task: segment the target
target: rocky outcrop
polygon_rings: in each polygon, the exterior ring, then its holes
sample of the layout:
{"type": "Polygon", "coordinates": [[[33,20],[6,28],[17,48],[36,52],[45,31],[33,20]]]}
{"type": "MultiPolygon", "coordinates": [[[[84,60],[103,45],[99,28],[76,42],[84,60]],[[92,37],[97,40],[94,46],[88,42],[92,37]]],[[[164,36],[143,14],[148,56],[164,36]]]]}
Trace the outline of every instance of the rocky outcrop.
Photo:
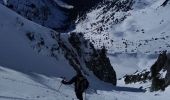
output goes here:
{"type": "Polygon", "coordinates": [[[86,58],[86,64],[89,69],[93,71],[93,72],[99,79],[104,81],[106,82],[113,83],[111,84],[116,85],[117,81],[116,77],[116,73],[113,68],[110,62],[109,58],[107,58],[106,54],[106,50],[107,49],[103,48],[100,50],[94,51],[90,58],[90,59],[87,60],[86,58]]]}
{"type": "Polygon", "coordinates": [[[169,0],[166,0],[166,2],[165,0],[161,6],[166,6],[169,2],[169,0]]]}
{"type": "Polygon", "coordinates": [[[167,52],[165,51],[163,51],[159,56],[156,62],[152,65],[151,69],[151,73],[152,81],[151,91],[164,90],[165,90],[165,89],[170,83],[170,55],[165,53],[167,52]]]}
{"type": "Polygon", "coordinates": [[[151,75],[150,71],[144,70],[142,72],[136,71],[134,74],[130,75],[125,75],[124,78],[125,84],[129,84],[139,82],[143,82],[144,83],[150,80],[151,80],[151,75]]]}
{"type": "MultiPolygon", "coordinates": [[[[71,33],[69,39],[68,39],[71,44],[75,49],[76,50],[80,60],[81,60],[82,65],[85,64],[88,69],[93,72],[95,76],[99,78],[101,80],[105,82],[108,82],[114,84],[112,85],[116,85],[117,80],[116,77],[116,73],[113,68],[108,57],[106,55],[106,49],[104,47],[100,50],[96,50],[92,44],[93,43],[91,43],[87,40],[85,40],[82,33],[71,33]]],[[[82,71],[84,71],[83,67],[81,66],[80,66],[82,71]]]]}

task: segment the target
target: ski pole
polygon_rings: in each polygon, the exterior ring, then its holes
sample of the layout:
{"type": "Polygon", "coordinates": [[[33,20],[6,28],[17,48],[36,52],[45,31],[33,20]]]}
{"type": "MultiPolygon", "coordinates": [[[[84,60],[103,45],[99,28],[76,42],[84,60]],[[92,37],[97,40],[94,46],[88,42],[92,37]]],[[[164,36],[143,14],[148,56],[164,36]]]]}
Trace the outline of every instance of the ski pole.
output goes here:
{"type": "MultiPolygon", "coordinates": [[[[62,86],[62,82],[57,90],[58,92],[62,86]]],[[[64,77],[59,77],[64,79],[66,78],[64,77]]]]}
{"type": "Polygon", "coordinates": [[[61,83],[57,91],[59,91],[62,85],[62,83],[61,83]]]}

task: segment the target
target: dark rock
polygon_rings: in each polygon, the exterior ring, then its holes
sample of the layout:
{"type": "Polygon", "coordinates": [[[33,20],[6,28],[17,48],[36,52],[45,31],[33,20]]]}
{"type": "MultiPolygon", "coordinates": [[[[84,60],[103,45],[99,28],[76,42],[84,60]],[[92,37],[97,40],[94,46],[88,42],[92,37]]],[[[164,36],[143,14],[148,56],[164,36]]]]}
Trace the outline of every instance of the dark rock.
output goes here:
{"type": "Polygon", "coordinates": [[[125,75],[124,78],[125,84],[129,84],[139,82],[143,82],[144,84],[147,80],[151,80],[151,78],[150,71],[144,70],[142,72],[138,72],[138,71],[131,75],[125,75]]]}
{"type": "Polygon", "coordinates": [[[35,40],[34,33],[30,32],[26,33],[26,35],[29,39],[31,41],[35,40]]]}
{"type": "Polygon", "coordinates": [[[165,51],[163,51],[159,56],[156,62],[152,65],[151,69],[152,77],[151,75],[152,79],[152,82],[151,91],[165,90],[165,89],[170,83],[170,72],[169,74],[170,68],[170,55],[165,53],[167,52],[165,51]]]}
{"type": "MultiPolygon", "coordinates": [[[[93,45],[89,41],[85,40],[83,34],[81,33],[71,33],[69,39],[69,41],[71,44],[75,49],[76,50],[79,57],[79,59],[83,59],[83,61],[86,65],[87,68],[94,73],[94,75],[100,79],[101,80],[105,82],[112,83],[114,85],[116,85],[117,80],[116,77],[116,73],[113,68],[108,57],[106,55],[106,49],[104,47],[100,50],[96,50],[93,45]]],[[[80,69],[83,71],[83,70],[82,66],[80,69]]]]}
{"type": "Polygon", "coordinates": [[[69,4],[74,6],[74,8],[70,11],[69,15],[71,20],[76,20],[78,16],[81,17],[87,13],[88,11],[94,7],[99,3],[105,0],[62,0],[69,4]]]}
{"type": "Polygon", "coordinates": [[[166,6],[168,4],[169,0],[166,0],[166,2],[165,0],[161,6],[166,6]]]}

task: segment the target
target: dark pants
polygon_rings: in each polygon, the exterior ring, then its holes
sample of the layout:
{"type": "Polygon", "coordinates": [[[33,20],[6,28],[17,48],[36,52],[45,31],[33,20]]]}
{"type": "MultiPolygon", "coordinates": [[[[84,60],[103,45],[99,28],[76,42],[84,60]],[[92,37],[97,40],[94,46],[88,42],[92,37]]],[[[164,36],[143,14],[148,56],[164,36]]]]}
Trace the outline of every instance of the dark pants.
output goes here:
{"type": "Polygon", "coordinates": [[[76,95],[79,100],[83,100],[83,92],[76,92],[76,95]]]}

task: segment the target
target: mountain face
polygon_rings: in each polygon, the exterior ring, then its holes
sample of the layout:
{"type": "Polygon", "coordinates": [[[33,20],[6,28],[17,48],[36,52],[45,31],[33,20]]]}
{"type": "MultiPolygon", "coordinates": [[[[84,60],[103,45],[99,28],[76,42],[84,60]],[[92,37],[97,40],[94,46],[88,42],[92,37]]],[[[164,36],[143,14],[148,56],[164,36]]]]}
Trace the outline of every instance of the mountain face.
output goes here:
{"type": "MultiPolygon", "coordinates": [[[[18,71],[29,75],[33,73],[56,77],[66,76],[66,78],[70,78],[77,72],[82,72],[88,79],[92,87],[93,88],[101,90],[111,90],[125,91],[129,91],[133,92],[138,91],[142,92],[151,89],[151,91],[164,90],[167,88],[170,83],[169,69],[170,36],[169,31],[170,33],[170,1],[168,0],[0,0],[0,13],[1,11],[0,20],[0,65],[5,66],[18,71]],[[106,86],[110,85],[106,83],[111,83],[112,88],[110,89],[106,86]],[[112,87],[118,84],[121,87],[112,87]],[[164,52],[159,54],[166,49],[167,53],[164,52]],[[120,77],[120,81],[116,79],[120,77]]],[[[128,99],[123,97],[121,100],[128,99]]],[[[113,92],[108,92],[112,94],[113,92]]]]}
{"type": "MultiPolygon", "coordinates": [[[[117,81],[116,77],[116,73],[113,68],[111,64],[109,59],[106,54],[107,53],[105,48],[96,50],[93,45],[94,44],[92,44],[88,41],[84,39],[83,34],[84,33],[71,33],[69,38],[68,39],[72,46],[76,50],[80,60],[81,63],[82,61],[82,64],[78,63],[78,67],[79,65],[80,67],[80,69],[84,70],[82,66],[80,65],[84,65],[85,64],[89,70],[93,72],[95,76],[96,75],[100,80],[102,80],[106,82],[113,83],[111,84],[116,85],[117,81]]],[[[69,59],[71,60],[75,57],[71,58],[69,59]]],[[[85,70],[86,75],[87,74],[85,70]]],[[[73,64],[74,66],[74,63],[73,64]]]]}
{"type": "MultiPolygon", "coordinates": [[[[20,16],[6,8],[1,5],[1,10],[2,16],[0,16],[1,22],[1,43],[3,49],[0,53],[2,56],[0,59],[2,61],[3,65],[9,66],[14,62],[13,66],[17,67],[13,69],[20,70],[21,72],[25,72],[25,71],[29,73],[29,69],[30,70],[43,74],[42,73],[49,75],[55,75],[55,70],[52,70],[52,67],[57,70],[60,71],[57,76],[64,76],[62,72],[63,72],[64,67],[65,71],[69,65],[70,67],[68,70],[69,72],[70,68],[73,68],[75,72],[84,72],[88,78],[96,76],[96,77],[105,82],[111,83],[116,86],[116,74],[107,56],[106,57],[106,52],[103,52],[103,50],[96,50],[94,47],[88,40],[84,39],[84,38],[83,34],[69,33],[71,34],[63,33],[59,33],[51,29],[42,26],[28,20],[20,16]],[[42,63],[40,61],[36,60],[38,55],[31,52],[33,50],[37,51],[38,54],[41,55],[47,56],[47,58],[40,58],[42,59],[46,59],[50,59],[42,63]],[[31,57],[35,58],[36,63],[31,65],[33,67],[29,67],[30,64],[28,64],[26,58],[28,57],[30,63],[33,62],[32,61],[31,57]],[[11,58],[8,63],[7,62],[6,55],[2,54],[7,54],[9,53],[9,55],[7,56],[11,57],[11,58]],[[23,63],[19,63],[18,61],[19,59],[23,61],[24,63],[29,65],[23,65],[25,64],[23,63]],[[14,51],[16,51],[14,52],[10,53],[10,51],[5,49],[10,49],[14,51]],[[17,53],[21,56],[17,56],[13,53],[17,52],[17,53]],[[15,41],[17,42],[11,42],[16,40],[20,40],[24,42],[15,41]],[[58,62],[59,63],[54,64],[54,59],[58,62]],[[23,54],[20,55],[21,54],[17,51],[22,51],[23,54]],[[67,64],[60,64],[61,62],[65,62],[67,64]],[[49,63],[49,61],[52,57],[53,59],[49,63]],[[7,18],[10,20],[5,20],[3,19],[7,18]],[[50,63],[51,62],[53,62],[52,66],[50,63]],[[10,42],[6,42],[9,40],[10,42]],[[65,67],[62,66],[66,66],[66,69],[65,67]],[[7,29],[10,28],[10,30],[7,29]],[[27,47],[24,46],[27,45],[27,47]],[[22,49],[19,48],[24,48],[22,49]],[[40,68],[43,67],[42,69],[40,68]]],[[[64,73],[68,73],[67,71],[64,73]]]]}
{"type": "Polygon", "coordinates": [[[76,27],[75,32],[83,32],[85,33],[85,37],[91,41],[97,49],[105,45],[109,53],[135,53],[140,52],[146,54],[159,54],[159,52],[165,50],[169,50],[169,27],[168,29],[169,23],[169,10],[168,10],[170,6],[168,1],[164,0],[157,0],[159,1],[151,0],[143,0],[145,1],[137,0],[123,0],[113,1],[107,0],[87,14],[85,19],[78,22],[76,27]],[[157,45],[153,44],[157,43],[157,45]],[[162,5],[167,4],[164,6],[162,5]],[[148,48],[150,49],[145,49],[148,48]]]}
{"type": "Polygon", "coordinates": [[[43,52],[44,47],[45,48],[48,50],[49,50],[50,55],[55,58],[58,59],[58,54],[55,52],[60,52],[61,50],[64,56],[68,61],[69,63],[74,69],[77,73],[82,72],[88,76],[89,74],[89,70],[88,72],[87,68],[94,73],[94,75],[98,77],[101,80],[106,82],[111,83],[114,85],[116,85],[116,73],[111,65],[109,60],[106,55],[106,52],[102,50],[96,50],[92,44],[88,41],[84,39],[83,34],[79,33],[70,33],[70,36],[60,34],[52,33],[51,35],[53,39],[57,41],[57,44],[55,44],[52,46],[45,45],[47,44],[45,41],[45,37],[40,37],[40,41],[39,39],[37,40],[36,38],[37,36],[33,33],[27,33],[26,35],[31,42],[33,42],[37,41],[37,43],[36,45],[35,43],[35,47],[37,47],[38,52],[43,52]]]}
{"type": "MultiPolygon", "coordinates": [[[[87,13],[85,18],[78,20],[75,30],[72,32],[83,32],[85,37],[91,41],[95,48],[102,48],[104,45],[107,49],[113,65],[124,68],[130,65],[134,67],[134,65],[137,71],[133,74],[127,74],[129,75],[124,74],[124,82],[127,84],[132,83],[136,83],[140,82],[143,83],[147,82],[152,83],[151,90],[160,90],[162,87],[163,89],[167,86],[168,82],[166,79],[158,77],[162,73],[166,72],[163,66],[168,60],[159,60],[158,55],[163,51],[166,50],[169,52],[169,44],[170,40],[169,31],[170,33],[169,25],[170,27],[169,20],[170,22],[169,15],[170,1],[168,0],[118,0],[114,1],[106,0],[99,4],[98,4],[96,8],[87,13]],[[151,64],[141,64],[145,58],[146,62],[152,62],[151,64]],[[158,61],[153,65],[154,61],[152,60],[158,58],[158,61]],[[121,60],[123,64],[117,63],[121,60]],[[129,62],[133,63],[133,61],[137,63],[131,64],[129,62]],[[156,65],[158,67],[152,67],[156,65]],[[152,71],[156,70],[156,72],[152,71]],[[157,73],[153,75],[153,73],[157,73]],[[150,69],[151,66],[151,71],[150,69]]],[[[115,68],[117,73],[119,73],[121,68],[115,68]]]]}

